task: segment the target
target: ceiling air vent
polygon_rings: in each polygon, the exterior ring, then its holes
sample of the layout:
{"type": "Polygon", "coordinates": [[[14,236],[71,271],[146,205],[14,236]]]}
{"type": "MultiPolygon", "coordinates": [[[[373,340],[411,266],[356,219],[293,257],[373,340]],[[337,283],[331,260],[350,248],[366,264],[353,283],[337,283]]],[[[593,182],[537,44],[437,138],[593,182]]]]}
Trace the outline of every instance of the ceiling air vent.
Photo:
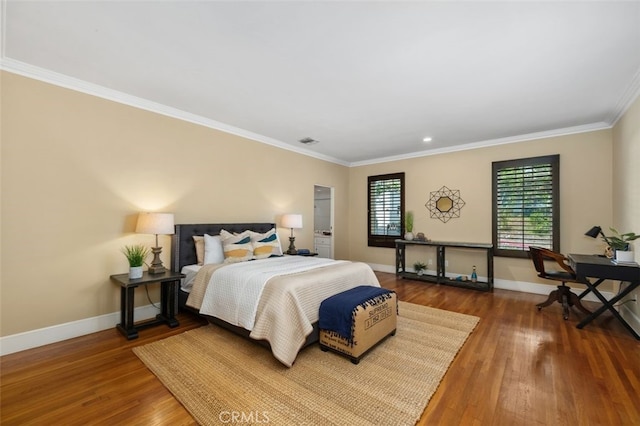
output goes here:
{"type": "Polygon", "coordinates": [[[305,137],[305,138],[299,140],[300,143],[307,145],[312,145],[318,143],[319,141],[309,137],[305,137]]]}

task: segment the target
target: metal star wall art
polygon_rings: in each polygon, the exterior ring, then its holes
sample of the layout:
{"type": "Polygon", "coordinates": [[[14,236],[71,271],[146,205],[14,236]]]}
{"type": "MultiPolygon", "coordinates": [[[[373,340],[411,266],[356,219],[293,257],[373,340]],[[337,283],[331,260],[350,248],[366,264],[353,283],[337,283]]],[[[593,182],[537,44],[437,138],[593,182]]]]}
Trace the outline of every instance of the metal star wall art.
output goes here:
{"type": "Polygon", "coordinates": [[[460,197],[460,190],[451,190],[445,186],[444,186],[437,191],[430,193],[430,199],[425,205],[430,212],[430,217],[439,219],[445,223],[451,219],[460,217],[460,209],[466,204],[460,197]]]}

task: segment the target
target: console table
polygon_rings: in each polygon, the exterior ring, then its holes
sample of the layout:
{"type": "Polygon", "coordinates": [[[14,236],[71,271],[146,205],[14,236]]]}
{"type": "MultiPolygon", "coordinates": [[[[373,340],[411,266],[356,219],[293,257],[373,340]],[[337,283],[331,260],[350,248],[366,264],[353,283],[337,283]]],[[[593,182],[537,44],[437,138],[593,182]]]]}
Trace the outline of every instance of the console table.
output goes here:
{"type": "Polygon", "coordinates": [[[489,243],[476,243],[454,242],[432,241],[404,240],[399,239],[395,240],[396,256],[396,275],[405,278],[455,286],[485,291],[492,291],[494,282],[493,271],[493,245],[489,243]],[[454,280],[446,277],[446,254],[447,248],[456,249],[474,249],[486,251],[487,273],[487,281],[479,281],[475,282],[454,280]],[[406,252],[407,246],[431,246],[436,247],[437,253],[437,271],[436,275],[426,274],[420,275],[406,271],[406,252]]]}

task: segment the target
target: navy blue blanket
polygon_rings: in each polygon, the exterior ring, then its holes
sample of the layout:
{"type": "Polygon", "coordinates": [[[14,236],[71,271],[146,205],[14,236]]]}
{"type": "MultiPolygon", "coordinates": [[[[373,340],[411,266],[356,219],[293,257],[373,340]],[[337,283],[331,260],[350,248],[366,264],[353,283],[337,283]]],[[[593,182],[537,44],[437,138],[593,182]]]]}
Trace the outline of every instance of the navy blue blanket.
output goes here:
{"type": "Polygon", "coordinates": [[[353,331],[354,317],[358,306],[365,308],[368,306],[374,306],[390,298],[393,291],[384,288],[362,285],[327,298],[321,303],[319,313],[319,329],[334,331],[350,343],[353,343],[353,331]]]}

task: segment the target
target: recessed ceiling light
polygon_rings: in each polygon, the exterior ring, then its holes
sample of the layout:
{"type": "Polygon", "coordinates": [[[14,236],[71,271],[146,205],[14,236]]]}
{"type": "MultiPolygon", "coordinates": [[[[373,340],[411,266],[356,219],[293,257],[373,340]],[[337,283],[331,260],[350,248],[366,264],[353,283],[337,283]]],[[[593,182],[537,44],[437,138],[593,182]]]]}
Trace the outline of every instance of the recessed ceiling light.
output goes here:
{"type": "Polygon", "coordinates": [[[423,142],[431,142],[432,140],[432,138],[430,137],[425,137],[424,139],[423,137],[423,142]]]}

